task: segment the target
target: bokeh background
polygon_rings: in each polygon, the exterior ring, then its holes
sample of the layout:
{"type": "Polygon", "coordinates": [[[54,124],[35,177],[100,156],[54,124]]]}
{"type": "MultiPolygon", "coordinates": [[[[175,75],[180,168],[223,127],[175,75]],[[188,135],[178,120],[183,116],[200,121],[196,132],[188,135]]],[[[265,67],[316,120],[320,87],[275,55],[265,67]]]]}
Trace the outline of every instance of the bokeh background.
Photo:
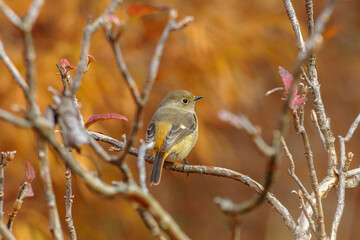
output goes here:
{"type": "MultiPolygon", "coordinates": [[[[158,104],[168,92],[178,89],[184,89],[205,97],[196,105],[199,121],[199,141],[187,159],[190,163],[226,167],[248,175],[261,183],[264,181],[265,168],[268,160],[258,152],[246,134],[219,120],[217,114],[219,110],[224,109],[246,114],[252,122],[261,126],[264,139],[270,143],[282,104],[280,91],[265,97],[266,91],[282,85],[277,69],[282,66],[290,71],[297,53],[296,41],[281,0],[258,1],[218,0],[199,1],[158,0],[145,2],[153,5],[173,7],[178,10],[180,18],[191,14],[196,20],[183,30],[171,33],[165,48],[158,75],[145,111],[144,125],[139,138],[144,138],[147,125],[158,104]]],[[[335,136],[346,134],[350,125],[360,111],[360,44],[360,2],[355,0],[340,0],[337,4],[322,47],[317,51],[317,65],[324,103],[335,136]]],[[[221,213],[213,202],[215,196],[227,197],[238,203],[249,199],[254,193],[241,183],[222,178],[191,174],[187,179],[185,174],[164,170],[161,184],[149,190],[192,239],[230,239],[229,219],[221,213]]],[[[66,57],[72,65],[77,65],[83,28],[89,15],[96,17],[101,14],[110,1],[80,0],[46,1],[34,30],[38,76],[37,99],[42,111],[52,102],[52,96],[46,89],[50,86],[60,90],[62,85],[55,64],[66,57]]],[[[118,70],[110,47],[101,30],[94,34],[90,53],[97,59],[84,78],[78,97],[84,120],[95,114],[116,113],[129,117],[129,122],[112,120],[97,123],[89,128],[121,140],[121,134],[129,133],[134,115],[135,105],[123,78],[118,70]]],[[[73,181],[74,204],[73,209],[74,222],[79,239],[152,239],[138,215],[124,198],[106,200],[90,192],[76,176],[73,181]]],[[[126,62],[140,89],[146,80],[149,64],[156,44],[167,21],[167,13],[150,14],[136,19],[130,19],[126,11],[129,6],[140,1],[125,1],[116,13],[126,26],[120,42],[126,62]]],[[[5,169],[5,198],[4,207],[6,219],[25,174],[25,161],[32,162],[38,174],[38,161],[35,151],[33,131],[19,129],[0,121],[0,151],[17,150],[16,158],[5,169]]],[[[47,223],[47,211],[40,179],[36,178],[33,184],[35,197],[26,199],[14,225],[14,232],[18,239],[51,239],[47,223]]],[[[243,217],[242,225],[242,239],[291,239],[292,235],[284,225],[280,216],[265,202],[261,207],[243,217]]],[[[339,239],[357,239],[360,223],[360,192],[358,188],[346,190],[346,205],[339,231],[339,239]]],[[[298,198],[290,192],[298,187],[287,174],[288,162],[284,157],[272,192],[285,205],[296,219],[300,214],[298,198]]],[[[7,21],[4,15],[0,15],[0,37],[10,57],[24,74],[23,45],[20,32],[7,21]]],[[[0,67],[0,108],[12,110],[16,105],[25,106],[24,97],[1,62],[0,67]]],[[[64,165],[51,150],[49,154],[54,187],[63,228],[66,234],[64,203],[65,188],[64,165]]],[[[312,100],[310,95],[306,107],[306,123],[315,159],[319,179],[324,176],[326,167],[326,156],[316,131],[309,118],[312,100]]],[[[290,129],[287,142],[296,162],[296,172],[310,192],[310,186],[301,138],[290,129]]],[[[336,191],[331,191],[323,202],[324,206],[327,232],[329,232],[336,204],[336,191]]],[[[104,181],[121,180],[121,173],[112,166],[101,162],[104,181]]],[[[346,149],[355,153],[352,168],[360,165],[358,159],[360,139],[358,129],[346,149]]],[[[293,1],[305,38],[307,35],[304,1],[293,1]]],[[[76,156],[87,169],[94,170],[94,165],[88,156],[96,158],[85,146],[81,156],[76,156]]],[[[30,1],[6,1],[21,17],[26,12],[30,1]]],[[[126,160],[137,177],[136,160],[132,155],[126,160]]],[[[315,1],[315,17],[321,11],[326,1],[315,1]]],[[[152,166],[147,164],[149,174],[152,166]]]]}

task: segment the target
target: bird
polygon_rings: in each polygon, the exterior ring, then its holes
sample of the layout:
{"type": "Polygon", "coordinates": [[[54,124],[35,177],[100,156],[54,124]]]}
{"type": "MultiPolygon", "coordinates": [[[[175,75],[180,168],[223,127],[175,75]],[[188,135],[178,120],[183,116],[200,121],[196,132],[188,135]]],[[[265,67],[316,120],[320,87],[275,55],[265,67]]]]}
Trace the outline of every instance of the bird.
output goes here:
{"type": "Polygon", "coordinates": [[[176,90],[171,92],[161,101],[151,120],[146,133],[146,143],[155,142],[154,146],[151,151],[154,158],[154,163],[150,177],[150,185],[157,185],[160,183],[163,166],[165,159],[178,160],[184,160],[184,167],[187,163],[186,157],[195,145],[198,138],[198,120],[195,111],[195,102],[204,96],[195,96],[191,93],[185,90],[176,90]]]}

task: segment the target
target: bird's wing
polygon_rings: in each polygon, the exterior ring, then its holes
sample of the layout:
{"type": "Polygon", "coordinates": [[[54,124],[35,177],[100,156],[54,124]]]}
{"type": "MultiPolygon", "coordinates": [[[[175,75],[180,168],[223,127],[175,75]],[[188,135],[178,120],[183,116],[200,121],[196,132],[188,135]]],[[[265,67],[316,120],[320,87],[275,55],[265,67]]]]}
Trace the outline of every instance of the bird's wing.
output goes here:
{"type": "Polygon", "coordinates": [[[155,141],[155,125],[154,123],[150,123],[150,124],[147,130],[146,139],[146,143],[149,143],[155,141]]]}
{"type": "Polygon", "coordinates": [[[193,133],[196,129],[197,124],[195,114],[194,117],[195,121],[193,121],[191,125],[187,126],[183,125],[184,124],[177,125],[173,125],[166,135],[164,141],[161,151],[164,152],[174,145],[180,141],[185,137],[193,133]]]}

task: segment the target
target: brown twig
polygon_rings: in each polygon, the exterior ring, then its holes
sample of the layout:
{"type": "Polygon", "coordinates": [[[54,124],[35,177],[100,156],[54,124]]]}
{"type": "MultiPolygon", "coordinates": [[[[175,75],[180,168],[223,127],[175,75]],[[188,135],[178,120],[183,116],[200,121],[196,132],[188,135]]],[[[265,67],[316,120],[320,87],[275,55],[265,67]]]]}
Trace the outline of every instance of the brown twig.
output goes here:
{"type": "Polygon", "coordinates": [[[80,57],[75,76],[72,83],[70,94],[71,98],[74,99],[81,85],[83,76],[87,69],[87,58],[89,54],[90,45],[90,41],[94,32],[104,23],[104,20],[107,15],[107,14],[112,13],[115,11],[118,6],[122,1],[123,0],[112,0],[112,1],[108,7],[100,17],[99,17],[92,23],[89,22],[85,28],[84,31],[82,42],[80,57]]]}
{"type": "Polygon", "coordinates": [[[266,156],[270,157],[274,155],[274,149],[265,142],[264,140],[261,136],[261,130],[259,126],[253,125],[249,119],[245,116],[241,114],[236,115],[226,110],[221,110],[218,114],[219,118],[223,121],[225,121],[229,123],[239,129],[244,129],[248,134],[250,136],[258,150],[266,156]]]}
{"type": "Polygon", "coordinates": [[[11,232],[12,231],[9,231],[6,225],[2,222],[0,222],[0,234],[3,238],[3,240],[16,240],[16,239],[11,232]]]}
{"type": "Polygon", "coordinates": [[[339,180],[338,186],[337,205],[335,212],[334,218],[332,224],[330,239],[332,240],[336,240],[337,236],[337,232],[343,213],[345,205],[345,180],[346,182],[345,172],[344,168],[346,159],[345,140],[343,137],[339,136],[340,148],[340,158],[338,170],[339,180]]]}
{"type": "Polygon", "coordinates": [[[300,190],[297,194],[299,198],[300,202],[301,209],[302,209],[310,225],[310,228],[314,234],[315,234],[317,238],[318,237],[317,234],[316,228],[315,224],[307,210],[303,197],[302,193],[300,190]]]}
{"type": "Polygon", "coordinates": [[[128,151],[136,141],[139,129],[141,128],[142,124],[143,109],[147,103],[149,97],[150,91],[156,79],[165,43],[170,33],[175,30],[179,30],[189,24],[193,20],[193,16],[188,16],[178,22],[176,22],[178,15],[175,9],[169,9],[169,19],[167,24],[165,28],[155,49],[150,65],[147,80],[143,89],[141,96],[141,104],[138,104],[130,136],[125,149],[119,160],[119,161],[123,161],[127,155],[128,151]]]}
{"type": "Polygon", "coordinates": [[[31,123],[28,121],[13,114],[5,110],[1,109],[0,110],[0,119],[2,119],[19,127],[27,128],[31,127],[31,123]]]}
{"type": "Polygon", "coordinates": [[[240,217],[236,216],[235,216],[230,219],[232,231],[231,232],[231,240],[240,240],[241,238],[241,221],[240,217]]]}
{"type": "Polygon", "coordinates": [[[72,207],[74,196],[73,194],[72,196],[72,188],[71,173],[71,169],[67,167],[65,173],[66,185],[66,189],[65,204],[66,208],[65,213],[66,211],[66,216],[65,221],[66,221],[70,236],[70,237],[72,240],[76,240],[77,239],[76,230],[73,222],[72,211],[72,207]]]}
{"type": "Polygon", "coordinates": [[[4,169],[7,165],[9,161],[13,160],[16,151],[8,151],[6,152],[1,152],[0,155],[0,222],[2,222],[4,212],[3,210],[4,192],[4,169]]]}
{"type": "Polygon", "coordinates": [[[30,186],[30,183],[26,181],[21,185],[21,186],[17,197],[13,205],[12,211],[9,215],[8,221],[7,224],[7,229],[8,227],[9,231],[12,231],[12,227],[18,212],[20,211],[23,201],[23,200],[26,196],[26,194],[30,186]]]}
{"type": "Polygon", "coordinates": [[[53,239],[60,240],[64,239],[61,226],[56,200],[53,188],[50,170],[48,161],[47,152],[47,145],[45,139],[41,139],[40,136],[37,142],[37,152],[40,162],[40,175],[47,205],[48,211],[48,223],[50,231],[53,237],[53,239]]]}
{"type": "Polygon", "coordinates": [[[142,208],[138,208],[137,210],[139,213],[146,227],[147,227],[154,238],[154,239],[161,240],[165,240],[167,239],[165,235],[162,232],[158,224],[154,218],[149,212],[142,208]]]}
{"type": "Polygon", "coordinates": [[[296,16],[296,13],[292,4],[291,0],[283,0],[284,5],[287,12],[288,16],[293,28],[297,42],[298,47],[300,51],[301,52],[305,51],[305,44],[302,35],[300,26],[296,16]]]}
{"type": "Polygon", "coordinates": [[[285,154],[287,157],[290,163],[290,166],[288,170],[288,174],[292,177],[299,187],[302,193],[302,194],[306,199],[312,208],[313,212],[314,211],[316,218],[318,217],[318,213],[315,205],[310,195],[304,186],[295,173],[295,164],[292,156],[289,150],[283,137],[282,136],[280,140],[284,150],[285,154]]]}
{"type": "Polygon", "coordinates": [[[321,197],[319,191],[319,186],[315,168],[312,151],[310,145],[310,144],[307,133],[305,129],[306,128],[301,128],[300,134],[301,134],[305,150],[305,155],[307,160],[308,168],[309,173],[312,187],[315,194],[315,199],[316,199],[315,203],[317,210],[318,216],[316,220],[317,228],[317,234],[321,240],[326,238],[325,226],[324,221],[324,216],[321,197]]]}

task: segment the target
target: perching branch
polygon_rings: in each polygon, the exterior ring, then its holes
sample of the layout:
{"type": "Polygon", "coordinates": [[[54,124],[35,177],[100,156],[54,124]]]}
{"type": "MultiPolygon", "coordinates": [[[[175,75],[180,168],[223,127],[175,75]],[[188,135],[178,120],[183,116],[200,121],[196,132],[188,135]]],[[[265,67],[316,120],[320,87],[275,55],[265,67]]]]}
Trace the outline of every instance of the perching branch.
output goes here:
{"type": "MultiPolygon", "coordinates": [[[[203,174],[232,179],[241,182],[249,187],[259,194],[263,191],[263,187],[258,183],[246,175],[237,172],[229,169],[218,167],[213,166],[193,165],[187,165],[185,166],[182,164],[170,162],[164,162],[164,168],[170,170],[185,173],[190,173],[203,174]]],[[[266,193],[266,199],[272,206],[281,216],[284,222],[289,229],[293,232],[295,231],[296,224],[291,215],[288,211],[271,193],[266,193]]],[[[99,141],[105,142],[115,147],[119,152],[125,147],[124,143],[108,136],[99,133],[88,131],[89,135],[99,141]]],[[[217,197],[216,201],[222,210],[230,214],[236,210],[233,203],[226,200],[225,204],[222,204],[222,199],[217,197]]],[[[131,147],[128,153],[138,157],[138,149],[131,147]]],[[[150,155],[145,155],[145,160],[149,163],[153,164],[153,157],[150,155]]]]}

